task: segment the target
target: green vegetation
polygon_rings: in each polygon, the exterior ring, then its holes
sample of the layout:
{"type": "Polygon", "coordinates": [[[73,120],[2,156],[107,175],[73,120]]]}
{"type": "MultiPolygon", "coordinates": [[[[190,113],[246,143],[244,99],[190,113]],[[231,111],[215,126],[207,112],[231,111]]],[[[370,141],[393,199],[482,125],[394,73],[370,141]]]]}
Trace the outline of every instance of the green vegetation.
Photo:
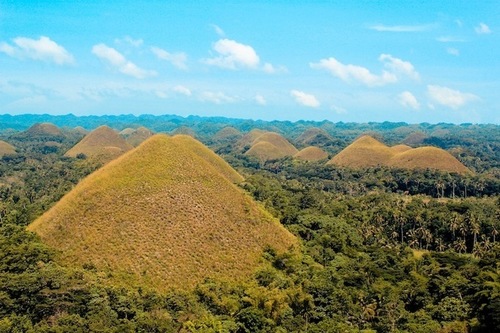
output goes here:
{"type": "MultiPolygon", "coordinates": [[[[62,138],[20,136],[20,118],[0,116],[13,130],[0,131],[0,138],[16,147],[17,154],[0,157],[0,332],[406,332],[444,332],[483,333],[500,331],[500,234],[499,127],[494,125],[402,124],[358,124],[254,122],[234,120],[163,117],[111,117],[78,119],[62,116],[68,125],[92,128],[105,118],[115,128],[134,128],[145,125],[158,131],[169,131],[180,126],[189,126],[246,178],[238,189],[232,184],[241,182],[241,176],[197,141],[184,137],[155,137],[115,160],[85,179],[99,164],[89,159],[63,157],[64,153],[80,139],[75,131],[64,129],[62,138]],[[236,230],[232,216],[224,220],[219,207],[235,206],[240,197],[259,213],[244,212],[244,219],[256,215],[256,221],[269,220],[273,229],[258,232],[259,236],[275,238],[276,222],[264,209],[278,219],[299,241],[300,247],[290,252],[263,245],[251,255],[258,263],[237,277],[224,273],[195,281],[185,278],[173,289],[158,287],[164,281],[152,283],[143,267],[154,267],[155,255],[138,259],[128,252],[133,244],[141,254],[151,245],[161,258],[169,244],[153,247],[168,237],[168,232],[140,229],[141,238],[134,244],[125,240],[132,231],[131,217],[144,227],[149,220],[175,221],[180,214],[170,216],[165,207],[183,206],[184,212],[197,229],[176,228],[187,232],[181,238],[192,244],[176,246],[178,267],[192,267],[188,257],[197,255],[198,247],[215,254],[210,258],[198,257],[199,262],[221,263],[222,255],[211,250],[235,239],[248,236],[251,230],[236,230]],[[316,145],[332,155],[340,151],[362,133],[369,133],[401,152],[409,148],[395,145],[410,137],[412,147],[431,145],[446,149],[475,173],[460,173],[428,169],[404,169],[382,166],[352,169],[313,161],[305,162],[289,157],[264,161],[243,154],[244,150],[237,141],[212,139],[213,134],[229,125],[246,134],[253,128],[278,132],[300,147],[294,139],[312,127],[323,129],[334,140],[316,145]],[[70,202],[71,193],[60,202],[61,197],[72,190],[90,198],[73,207],[75,212],[90,206],[94,207],[74,223],[85,225],[91,215],[103,215],[106,221],[93,236],[114,235],[114,247],[134,264],[140,261],[139,280],[128,270],[120,271],[88,261],[73,266],[60,260],[64,254],[24,228],[43,213],[70,202]],[[156,157],[149,160],[131,158],[146,153],[150,148],[156,157]],[[107,197],[93,191],[104,187],[115,189],[107,197]],[[165,162],[160,157],[168,150],[177,152],[165,162]],[[168,142],[169,147],[156,151],[159,141],[168,142]],[[119,212],[106,211],[115,205],[121,207],[119,212]],[[111,231],[106,228],[116,223],[123,223],[111,231]],[[173,178],[166,175],[168,168],[177,175],[173,178]],[[157,214],[148,218],[144,212],[150,210],[157,214]],[[191,179],[198,189],[188,190],[191,179]],[[131,189],[128,193],[120,192],[118,187],[131,189]],[[200,209],[206,203],[212,210],[200,209]],[[158,196],[164,204],[156,206],[158,196]],[[172,198],[160,193],[177,194],[172,198]],[[250,196],[261,203],[256,206],[250,196]]],[[[76,240],[81,236],[75,229],[64,236],[76,240]]],[[[91,250],[106,255],[112,246],[91,250]]],[[[237,255],[247,251],[233,242],[237,255]]],[[[179,271],[175,268],[163,274],[166,278],[179,271]]],[[[44,118],[36,116],[37,122],[58,121],[44,118]]]]}

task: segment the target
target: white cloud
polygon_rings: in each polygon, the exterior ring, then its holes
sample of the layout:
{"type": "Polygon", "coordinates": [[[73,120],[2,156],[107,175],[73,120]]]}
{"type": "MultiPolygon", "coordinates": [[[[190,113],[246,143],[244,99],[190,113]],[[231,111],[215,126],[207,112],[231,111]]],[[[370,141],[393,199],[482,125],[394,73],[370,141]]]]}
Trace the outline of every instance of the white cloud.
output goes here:
{"type": "Polygon", "coordinates": [[[403,91],[398,97],[399,103],[405,107],[408,107],[417,110],[420,108],[420,105],[416,98],[413,94],[408,91],[403,91]]]}
{"type": "Polygon", "coordinates": [[[450,48],[446,48],[448,49],[446,50],[448,54],[456,56],[459,56],[460,54],[459,50],[458,49],[449,47],[450,48]]]}
{"type": "Polygon", "coordinates": [[[479,97],[473,94],[469,93],[465,93],[445,87],[441,86],[433,85],[428,85],[427,90],[428,94],[433,101],[439,104],[449,107],[453,109],[457,109],[469,102],[474,101],[479,99],[479,97]]]}
{"type": "Polygon", "coordinates": [[[394,57],[389,54],[380,54],[379,60],[385,64],[383,65],[394,73],[399,73],[409,77],[412,79],[417,80],[420,78],[418,72],[416,72],[414,67],[411,63],[394,57]]]}
{"type": "Polygon", "coordinates": [[[255,100],[257,104],[262,105],[263,105],[263,106],[267,104],[267,102],[265,98],[261,95],[257,94],[255,97],[255,100]]]}
{"type": "Polygon", "coordinates": [[[296,102],[304,106],[315,108],[319,107],[320,103],[314,95],[305,93],[305,92],[300,91],[296,90],[291,90],[291,95],[295,98],[296,102]]]}
{"type": "Polygon", "coordinates": [[[481,22],[478,26],[474,28],[474,29],[477,34],[490,34],[491,32],[490,28],[484,23],[481,22]]]}
{"type": "Polygon", "coordinates": [[[171,64],[179,69],[183,70],[187,70],[188,68],[186,64],[187,60],[187,56],[186,54],[182,52],[176,53],[170,53],[165,50],[162,49],[157,47],[151,47],[151,50],[159,59],[167,61],[171,63],[171,64]]]}
{"type": "Polygon", "coordinates": [[[347,112],[348,111],[344,108],[340,107],[336,105],[331,105],[331,110],[332,110],[338,114],[346,114],[347,112]]]}
{"type": "Polygon", "coordinates": [[[378,25],[373,25],[369,27],[372,31],[373,30],[381,32],[419,32],[428,31],[433,29],[435,25],[434,24],[414,25],[397,25],[391,26],[380,24],[376,24],[378,25]]]}
{"type": "Polygon", "coordinates": [[[318,63],[310,63],[310,67],[314,69],[323,69],[328,71],[335,76],[346,82],[358,81],[370,87],[377,86],[382,86],[391,83],[397,82],[397,78],[395,74],[385,71],[380,75],[374,75],[366,68],[360,66],[348,64],[343,64],[331,56],[329,59],[323,59],[318,63]]]}
{"type": "Polygon", "coordinates": [[[129,61],[119,52],[115,49],[101,43],[93,46],[92,51],[93,54],[109,63],[111,65],[116,68],[122,73],[140,79],[157,75],[156,71],[146,70],[141,68],[129,61]]]}
{"type": "Polygon", "coordinates": [[[284,66],[280,66],[276,67],[269,63],[265,63],[263,67],[262,68],[263,71],[269,74],[283,73],[287,73],[288,71],[288,69],[284,66]]]}
{"type": "Polygon", "coordinates": [[[239,43],[233,40],[225,39],[221,39],[214,44],[213,48],[219,55],[213,58],[204,59],[203,62],[209,65],[211,65],[234,70],[242,67],[253,68],[257,68],[260,61],[259,57],[255,51],[251,46],[239,43]]]}
{"type": "Polygon", "coordinates": [[[212,24],[211,27],[213,28],[217,35],[219,35],[221,37],[225,37],[225,33],[222,28],[221,28],[218,26],[214,24],[212,24]]]}
{"type": "Polygon", "coordinates": [[[118,44],[126,44],[130,45],[134,47],[139,47],[143,45],[143,40],[141,39],[135,39],[129,36],[125,36],[124,38],[120,39],[115,39],[115,43],[118,44]]]}
{"type": "Polygon", "coordinates": [[[180,85],[178,85],[173,88],[173,90],[176,92],[187,96],[191,96],[192,92],[187,87],[180,85]]]}
{"type": "Polygon", "coordinates": [[[38,40],[22,37],[13,38],[14,46],[4,42],[0,44],[0,51],[12,57],[20,59],[29,58],[34,60],[38,60],[55,63],[59,65],[70,64],[74,63],[74,58],[66,49],[47,37],[41,36],[38,40]]]}
{"type": "Polygon", "coordinates": [[[156,96],[160,98],[164,99],[168,98],[168,94],[165,92],[160,90],[156,90],[158,91],[155,91],[156,96]]]}
{"type": "Polygon", "coordinates": [[[454,43],[458,42],[463,43],[461,42],[466,42],[466,39],[460,37],[450,36],[441,36],[435,39],[439,42],[446,43],[454,43]]]}
{"type": "Polygon", "coordinates": [[[217,92],[205,91],[200,95],[200,99],[205,102],[211,102],[217,104],[221,104],[232,103],[236,101],[236,99],[232,97],[228,96],[221,92],[217,92]]]}

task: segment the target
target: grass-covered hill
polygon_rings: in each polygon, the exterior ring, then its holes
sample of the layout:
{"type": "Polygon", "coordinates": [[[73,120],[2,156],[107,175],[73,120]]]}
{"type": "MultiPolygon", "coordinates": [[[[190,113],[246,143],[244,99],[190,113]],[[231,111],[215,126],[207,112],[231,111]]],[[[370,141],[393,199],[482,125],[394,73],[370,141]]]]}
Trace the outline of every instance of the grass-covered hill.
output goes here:
{"type": "Polygon", "coordinates": [[[120,132],[120,135],[124,137],[127,143],[129,143],[131,146],[136,147],[150,137],[154,135],[152,131],[147,128],[143,126],[140,127],[136,129],[132,129],[128,128],[120,132]]]}
{"type": "Polygon", "coordinates": [[[30,225],[28,229],[37,232],[45,243],[58,250],[60,262],[69,265],[92,267],[109,272],[116,283],[144,285],[160,290],[165,290],[174,287],[187,289],[209,277],[236,280],[246,279],[256,268],[264,250],[269,246],[281,252],[296,244],[296,239],[248,195],[233,183],[242,179],[229,165],[214,153],[191,137],[155,135],[133,150],[112,161],[83,180],[51,209],[30,225]]]}
{"type": "Polygon", "coordinates": [[[107,126],[100,126],[88,134],[72,148],[65,153],[65,156],[72,157],[76,157],[82,154],[89,158],[97,160],[101,162],[107,162],[119,156],[125,152],[133,148],[132,146],[125,141],[125,139],[112,129],[107,126]]]}
{"type": "Polygon", "coordinates": [[[323,146],[331,144],[335,140],[325,130],[317,127],[313,127],[304,131],[300,136],[295,139],[295,142],[300,146],[323,146]]]}
{"type": "Polygon", "coordinates": [[[224,142],[235,141],[241,138],[243,135],[240,131],[235,128],[231,126],[226,126],[217,132],[211,139],[215,142],[224,142]]]}
{"type": "Polygon", "coordinates": [[[361,168],[377,166],[386,166],[405,169],[432,169],[450,172],[463,173],[471,172],[470,170],[448,152],[442,149],[434,147],[426,147],[412,148],[403,144],[390,147],[365,134],[343,150],[331,159],[328,163],[334,165],[355,168],[361,168]]]}
{"type": "Polygon", "coordinates": [[[15,147],[8,143],[2,140],[0,140],[0,157],[7,155],[15,154],[16,152],[15,147]]]}
{"type": "Polygon", "coordinates": [[[297,153],[293,157],[300,160],[309,161],[319,161],[328,158],[328,153],[327,153],[323,150],[320,148],[312,146],[310,146],[301,150],[297,153]]]}
{"type": "Polygon", "coordinates": [[[299,152],[295,147],[282,136],[277,133],[271,132],[264,132],[256,137],[251,144],[251,147],[245,153],[245,155],[252,156],[257,158],[262,161],[272,160],[294,155],[299,152]]]}

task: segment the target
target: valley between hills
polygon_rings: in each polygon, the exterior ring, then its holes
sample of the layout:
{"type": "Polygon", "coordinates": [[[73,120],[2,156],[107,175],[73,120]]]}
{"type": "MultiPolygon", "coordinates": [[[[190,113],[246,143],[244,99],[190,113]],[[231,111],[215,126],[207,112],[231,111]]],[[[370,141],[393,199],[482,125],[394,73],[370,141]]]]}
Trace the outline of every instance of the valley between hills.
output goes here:
{"type": "Polygon", "coordinates": [[[499,332],[500,326],[500,125],[478,124],[334,123],[326,121],[272,122],[219,118],[164,116],[99,116],[0,115],[0,332],[443,332],[499,332]]]}

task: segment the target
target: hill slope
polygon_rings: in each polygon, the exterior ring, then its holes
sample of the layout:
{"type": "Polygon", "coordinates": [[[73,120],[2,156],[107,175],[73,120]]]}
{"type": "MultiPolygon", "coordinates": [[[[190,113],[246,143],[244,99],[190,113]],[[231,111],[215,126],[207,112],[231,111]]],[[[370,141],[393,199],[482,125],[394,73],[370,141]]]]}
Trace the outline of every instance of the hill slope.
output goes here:
{"type": "Polygon", "coordinates": [[[126,131],[131,129],[126,129],[120,132],[120,136],[121,135],[125,138],[126,142],[130,144],[131,146],[136,147],[150,137],[154,135],[152,131],[145,127],[142,126],[134,130],[128,131],[126,131]]]}
{"type": "Polygon", "coordinates": [[[72,148],[65,153],[65,156],[71,157],[75,157],[80,154],[83,154],[89,158],[96,159],[102,162],[107,162],[119,156],[125,152],[133,148],[133,147],[126,142],[119,134],[107,126],[101,126],[88,134],[78,143],[72,148]]]}
{"type": "Polygon", "coordinates": [[[165,135],[155,135],[133,150],[106,165],[82,181],[55,206],[30,225],[29,229],[39,234],[43,241],[60,251],[60,259],[63,263],[80,266],[89,262],[100,270],[110,270],[116,282],[146,285],[163,291],[171,287],[188,288],[210,276],[238,280],[246,278],[255,269],[264,248],[269,245],[281,252],[296,243],[295,238],[246,194],[230,181],[226,175],[231,167],[207,148],[190,137],[183,136],[169,137],[165,135]]]}
{"type": "MultiPolygon", "coordinates": [[[[282,158],[287,156],[291,156],[295,155],[298,151],[294,146],[283,137],[277,133],[271,132],[265,132],[257,136],[251,144],[251,148],[245,152],[245,155],[254,156],[263,161],[277,159],[282,158]]],[[[258,131],[253,133],[258,134],[258,131]]]]}
{"type": "Polygon", "coordinates": [[[404,151],[401,153],[397,154],[388,161],[388,166],[412,169],[425,169],[429,168],[458,173],[467,173],[471,171],[448,152],[442,149],[434,147],[422,147],[404,151]]]}
{"type": "Polygon", "coordinates": [[[306,161],[317,161],[325,159],[328,157],[328,153],[327,153],[320,148],[312,146],[310,146],[303,149],[294,155],[294,158],[306,161]]]}
{"type": "Polygon", "coordinates": [[[4,141],[0,140],[0,157],[7,155],[15,154],[16,152],[14,147],[8,143],[4,141]]]}
{"type": "Polygon", "coordinates": [[[394,152],[387,146],[368,135],[363,135],[348,146],[330,160],[327,164],[357,168],[362,167],[370,167],[380,165],[385,165],[390,158],[394,155],[394,152]]]}
{"type": "Polygon", "coordinates": [[[324,146],[332,143],[333,139],[326,131],[320,128],[314,127],[306,130],[298,137],[295,140],[296,143],[303,146],[324,146]]]}

